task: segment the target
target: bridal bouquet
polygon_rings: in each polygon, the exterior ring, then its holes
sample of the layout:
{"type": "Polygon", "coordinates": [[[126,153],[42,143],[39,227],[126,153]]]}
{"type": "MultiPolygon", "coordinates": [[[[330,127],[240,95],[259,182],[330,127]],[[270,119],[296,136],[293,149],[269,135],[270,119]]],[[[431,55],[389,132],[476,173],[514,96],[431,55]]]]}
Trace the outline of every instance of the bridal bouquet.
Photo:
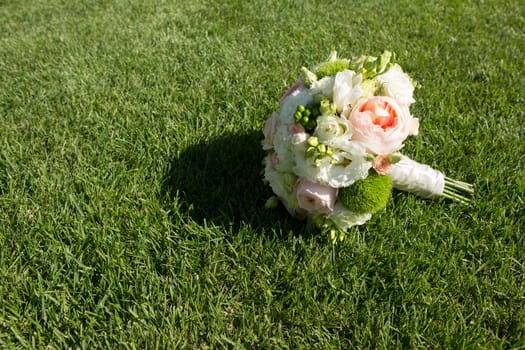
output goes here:
{"type": "Polygon", "coordinates": [[[474,188],[469,184],[445,177],[441,172],[412,160],[399,152],[408,136],[418,134],[419,122],[410,112],[415,84],[396,62],[394,53],[385,51],[380,57],[364,56],[354,60],[338,58],[336,52],[332,53],[328,60],[319,64],[311,70],[303,67],[301,76],[279,101],[280,109],[269,117],[265,125],[263,147],[266,151],[264,177],[276,195],[268,200],[267,207],[273,207],[280,200],[292,215],[312,218],[317,225],[330,231],[332,240],[343,239],[346,230],[353,226],[365,223],[372,215],[386,206],[393,188],[414,193],[425,198],[446,197],[466,204],[474,188]]]}

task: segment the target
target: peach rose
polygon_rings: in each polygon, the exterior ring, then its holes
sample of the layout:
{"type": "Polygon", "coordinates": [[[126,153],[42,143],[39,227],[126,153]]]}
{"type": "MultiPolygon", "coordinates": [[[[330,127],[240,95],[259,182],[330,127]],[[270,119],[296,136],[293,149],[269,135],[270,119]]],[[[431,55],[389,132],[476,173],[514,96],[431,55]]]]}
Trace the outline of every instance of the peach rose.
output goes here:
{"type": "Polygon", "coordinates": [[[296,195],[299,207],[300,208],[305,210],[310,213],[323,213],[327,214],[333,211],[337,193],[337,189],[311,182],[303,178],[298,183],[296,189],[296,195]]]}
{"type": "Polygon", "coordinates": [[[353,109],[343,112],[343,117],[347,118],[352,125],[354,132],[352,139],[360,142],[370,151],[375,154],[389,154],[402,148],[403,142],[408,135],[413,135],[417,134],[418,124],[418,119],[412,117],[407,106],[398,104],[396,100],[390,97],[384,96],[376,96],[368,98],[362,99],[353,109]]]}

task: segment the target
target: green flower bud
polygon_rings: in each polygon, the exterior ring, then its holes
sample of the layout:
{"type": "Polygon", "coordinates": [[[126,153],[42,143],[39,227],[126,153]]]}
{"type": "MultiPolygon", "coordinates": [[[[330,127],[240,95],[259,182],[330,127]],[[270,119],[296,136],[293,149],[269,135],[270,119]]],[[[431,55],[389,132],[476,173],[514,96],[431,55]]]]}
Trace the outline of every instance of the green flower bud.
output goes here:
{"type": "Polygon", "coordinates": [[[373,162],[375,159],[375,157],[371,154],[366,154],[364,158],[365,158],[365,160],[369,162],[373,162]]]}
{"type": "Polygon", "coordinates": [[[392,53],[389,51],[384,51],[382,55],[377,59],[377,73],[382,73],[388,69],[391,65],[392,53]]]}
{"type": "Polygon", "coordinates": [[[278,197],[274,196],[273,196],[269,198],[268,199],[265,204],[265,208],[270,209],[276,208],[278,205],[279,201],[278,197]]]}
{"type": "Polygon", "coordinates": [[[288,192],[292,192],[293,190],[297,179],[296,176],[290,173],[286,173],[282,175],[283,184],[288,192]]]}
{"type": "Polygon", "coordinates": [[[399,154],[391,154],[389,155],[388,156],[388,160],[389,160],[391,164],[395,164],[402,160],[402,156],[399,154]]]}
{"type": "Polygon", "coordinates": [[[337,51],[333,50],[330,54],[326,61],[336,61],[337,59],[337,51]]]}
{"type": "Polygon", "coordinates": [[[318,138],[314,136],[310,136],[307,140],[307,143],[311,146],[315,147],[319,145],[319,143],[318,138]]]}
{"type": "Polygon", "coordinates": [[[324,116],[335,115],[336,113],[336,108],[334,104],[330,103],[331,102],[327,99],[324,99],[320,101],[320,105],[319,109],[320,115],[324,116]]]}
{"type": "Polygon", "coordinates": [[[315,73],[311,72],[311,71],[304,67],[302,67],[301,70],[301,79],[304,85],[305,85],[308,87],[310,87],[313,82],[317,81],[317,77],[315,73]]]}
{"type": "Polygon", "coordinates": [[[317,152],[315,147],[308,147],[306,151],[306,157],[310,158],[310,157],[314,156],[317,152]]]}
{"type": "Polygon", "coordinates": [[[335,229],[331,229],[330,232],[330,238],[332,242],[332,244],[336,244],[337,242],[337,231],[335,229]]]}

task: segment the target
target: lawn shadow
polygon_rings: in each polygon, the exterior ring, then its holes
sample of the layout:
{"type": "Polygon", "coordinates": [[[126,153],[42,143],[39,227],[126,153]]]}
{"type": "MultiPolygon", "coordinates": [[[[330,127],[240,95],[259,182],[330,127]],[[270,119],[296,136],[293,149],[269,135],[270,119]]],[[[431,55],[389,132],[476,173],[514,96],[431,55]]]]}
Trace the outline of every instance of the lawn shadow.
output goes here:
{"type": "Polygon", "coordinates": [[[263,182],[262,163],[265,153],[261,147],[262,133],[253,131],[248,133],[227,135],[194,145],[185,150],[171,162],[170,169],[165,178],[164,185],[164,190],[170,197],[179,196],[182,210],[188,213],[197,223],[210,222],[220,226],[238,228],[242,225],[248,224],[255,228],[281,228],[281,231],[288,231],[305,224],[290,218],[283,208],[275,209],[265,209],[265,203],[272,194],[270,187],[263,182]]]}

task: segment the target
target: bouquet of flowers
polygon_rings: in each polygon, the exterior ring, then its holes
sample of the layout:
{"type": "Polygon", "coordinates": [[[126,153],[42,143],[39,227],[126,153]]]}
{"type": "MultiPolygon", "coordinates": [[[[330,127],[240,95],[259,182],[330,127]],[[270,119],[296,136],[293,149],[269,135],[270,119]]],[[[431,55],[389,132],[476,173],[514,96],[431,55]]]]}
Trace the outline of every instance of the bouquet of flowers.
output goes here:
{"type": "Polygon", "coordinates": [[[345,233],[350,227],[363,224],[375,213],[385,207],[394,188],[414,193],[424,198],[446,197],[467,204],[473,191],[472,185],[445,177],[441,172],[412,160],[399,152],[408,136],[418,134],[419,121],[410,114],[410,105],[415,102],[413,95],[415,83],[395,60],[395,55],[388,50],[378,57],[364,56],[353,60],[338,58],[334,51],[328,59],[310,70],[304,67],[298,80],[279,101],[280,109],[269,117],[265,125],[263,147],[266,151],[264,177],[276,195],[267,201],[267,207],[277,206],[279,199],[293,216],[312,218],[317,225],[330,231],[332,240],[343,239],[345,233]]]}

